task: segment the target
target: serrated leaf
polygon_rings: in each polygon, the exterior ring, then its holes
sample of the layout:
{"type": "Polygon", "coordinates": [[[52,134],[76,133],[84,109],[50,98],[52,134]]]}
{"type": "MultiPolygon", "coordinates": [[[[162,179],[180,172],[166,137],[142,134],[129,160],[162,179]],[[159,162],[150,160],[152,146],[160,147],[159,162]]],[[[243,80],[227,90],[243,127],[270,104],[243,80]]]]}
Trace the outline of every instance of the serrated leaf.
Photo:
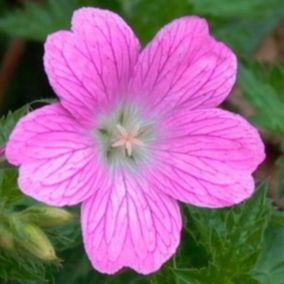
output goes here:
{"type": "Polygon", "coordinates": [[[0,145],[2,145],[6,143],[11,132],[15,126],[19,119],[27,113],[29,109],[29,105],[26,105],[21,108],[17,110],[14,112],[9,112],[7,115],[0,118],[0,130],[1,128],[0,135],[0,145]]]}
{"type": "Polygon", "coordinates": [[[17,178],[18,174],[17,169],[13,168],[9,168],[11,169],[1,169],[0,172],[0,210],[2,206],[3,207],[9,207],[16,206],[17,202],[23,198],[23,194],[20,191],[17,185],[17,178]]]}
{"type": "Polygon", "coordinates": [[[175,269],[174,272],[178,280],[178,284],[221,284],[219,283],[226,284],[235,284],[239,283],[244,284],[262,284],[252,276],[248,274],[241,274],[234,278],[235,279],[230,279],[230,277],[221,273],[220,273],[219,269],[211,266],[200,269],[175,269]]]}
{"type": "Polygon", "coordinates": [[[283,284],[284,282],[284,228],[276,226],[270,226],[266,232],[265,239],[264,248],[259,262],[255,269],[255,277],[263,284],[283,284]]]}
{"type": "Polygon", "coordinates": [[[284,106],[284,102],[282,98],[278,95],[278,91],[272,84],[264,75],[260,76],[257,72],[261,71],[259,68],[255,72],[256,68],[252,66],[250,68],[244,65],[241,65],[239,71],[239,83],[244,93],[244,95],[247,99],[256,109],[257,114],[251,118],[255,123],[262,127],[266,129],[274,132],[278,135],[280,134],[284,134],[284,111],[283,113],[284,106]]]}
{"type": "Polygon", "coordinates": [[[256,279],[252,276],[248,274],[241,274],[236,277],[232,280],[230,277],[220,273],[219,269],[212,266],[201,269],[176,269],[175,271],[179,284],[221,284],[219,283],[226,284],[262,284],[256,279]]]}
{"type": "Polygon", "coordinates": [[[270,205],[266,197],[266,186],[262,185],[257,191],[253,197],[241,205],[225,209],[213,210],[191,207],[186,207],[192,219],[192,225],[196,228],[190,229],[195,239],[200,241],[208,253],[211,259],[207,272],[210,273],[210,280],[215,279],[219,281],[222,279],[232,280],[240,275],[249,274],[254,267],[260,254],[263,240],[263,233],[267,225],[270,213],[270,205]]]}
{"type": "Polygon", "coordinates": [[[184,224],[184,228],[181,239],[182,240],[176,253],[173,257],[173,268],[201,268],[208,265],[209,257],[208,252],[204,248],[198,241],[199,240],[194,239],[192,232],[193,227],[192,226],[192,220],[187,218],[187,214],[183,214],[184,224]]]}
{"type": "Polygon", "coordinates": [[[209,284],[208,273],[206,268],[201,268],[203,269],[175,269],[174,272],[179,282],[186,284],[209,284]]]}

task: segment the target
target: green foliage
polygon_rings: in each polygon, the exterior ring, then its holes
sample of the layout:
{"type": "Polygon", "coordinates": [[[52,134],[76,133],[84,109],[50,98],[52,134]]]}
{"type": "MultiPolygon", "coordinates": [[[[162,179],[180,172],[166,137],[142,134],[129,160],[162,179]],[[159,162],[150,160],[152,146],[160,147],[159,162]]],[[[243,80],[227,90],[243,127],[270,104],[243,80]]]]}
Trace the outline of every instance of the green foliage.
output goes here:
{"type": "Polygon", "coordinates": [[[16,181],[18,174],[17,170],[14,168],[10,168],[6,169],[0,169],[0,197],[1,195],[0,204],[0,210],[2,208],[16,206],[17,202],[21,200],[23,196],[19,190],[16,181]]]}
{"type": "MultiPolygon", "coordinates": [[[[0,157],[0,197],[1,195],[0,202],[0,208],[2,207],[15,205],[23,196],[20,192],[16,183],[16,179],[18,174],[16,168],[9,168],[9,164],[5,160],[3,157],[0,157]]],[[[10,112],[4,117],[0,117],[0,146],[4,146],[11,132],[15,126],[17,122],[22,116],[28,112],[28,105],[26,105],[14,112],[10,112]]]]}
{"type": "Polygon", "coordinates": [[[73,11],[81,6],[101,6],[109,8],[115,8],[119,6],[116,1],[88,0],[48,0],[43,4],[39,4],[27,0],[23,9],[16,9],[10,13],[10,11],[0,18],[0,31],[11,36],[17,36],[37,41],[42,41],[46,39],[47,35],[61,29],[70,29],[70,22],[73,11]]]}
{"type": "Polygon", "coordinates": [[[198,0],[191,0],[195,7],[196,11],[198,11],[208,15],[219,16],[223,15],[228,18],[252,18],[252,17],[256,18],[273,15],[274,17],[276,13],[281,13],[281,8],[283,8],[283,4],[282,0],[273,0],[269,1],[259,0],[253,0],[249,1],[245,0],[232,1],[228,2],[224,0],[213,0],[215,1],[205,0],[200,1],[198,0]]]}
{"type": "MultiPolygon", "coordinates": [[[[225,42],[235,51],[243,55],[249,53],[250,54],[258,48],[261,42],[277,25],[282,17],[275,17],[271,16],[268,20],[265,20],[257,18],[253,19],[245,18],[232,20],[231,18],[212,18],[211,25],[213,30],[213,34],[219,39],[225,42]]],[[[284,9],[283,12],[284,15],[284,9]]]]}
{"type": "Polygon", "coordinates": [[[239,75],[239,83],[247,99],[256,110],[256,114],[252,118],[255,123],[264,128],[279,134],[284,134],[284,111],[283,113],[284,105],[283,87],[284,73],[284,68],[280,66],[276,67],[270,74],[264,69],[265,67],[258,64],[245,64],[240,66],[239,75]]]}
{"type": "MultiPolygon", "coordinates": [[[[200,270],[187,270],[182,272],[183,277],[188,274],[192,280],[196,278],[197,283],[235,283],[241,277],[245,277],[250,274],[256,263],[261,252],[263,238],[263,234],[270,216],[270,205],[266,197],[266,188],[263,184],[258,190],[253,198],[242,204],[232,208],[217,210],[213,210],[190,207],[184,207],[189,215],[189,219],[195,228],[187,228],[188,232],[193,235],[194,239],[204,247],[209,257],[208,265],[200,270]]],[[[176,270],[177,275],[180,270],[176,270]]]]}
{"type": "Polygon", "coordinates": [[[161,27],[174,19],[178,17],[184,16],[192,13],[192,7],[189,2],[185,0],[175,1],[171,0],[166,2],[162,0],[155,1],[147,0],[140,1],[134,0],[121,0],[124,15],[137,33],[141,39],[143,43],[147,43],[161,27]],[[140,19],[139,21],[136,19],[140,19]]]}
{"type": "Polygon", "coordinates": [[[251,52],[257,48],[261,42],[277,25],[280,22],[284,15],[283,0],[273,0],[269,1],[263,0],[242,0],[236,1],[216,0],[212,1],[208,0],[190,0],[194,7],[194,13],[204,16],[211,19],[210,23],[211,23],[215,36],[226,42],[236,51],[243,54],[251,52]]]}
{"type": "Polygon", "coordinates": [[[226,284],[235,284],[239,283],[246,284],[262,284],[262,283],[252,276],[248,274],[243,274],[239,275],[232,280],[230,277],[224,275],[220,275],[216,269],[211,268],[207,268],[205,269],[179,269],[175,270],[176,278],[178,282],[176,283],[181,284],[221,284],[219,283],[226,284]]]}
{"type": "Polygon", "coordinates": [[[7,12],[0,20],[0,30],[5,33],[14,36],[18,36],[23,37],[29,39],[42,41],[46,38],[47,34],[51,33],[59,29],[70,28],[70,21],[73,11],[77,6],[76,0],[48,0],[45,5],[41,5],[31,1],[27,1],[23,10],[19,9],[15,10],[11,12],[7,12]]]}
{"type": "Polygon", "coordinates": [[[255,269],[255,276],[261,283],[266,284],[284,284],[284,255],[283,250],[284,252],[284,226],[283,228],[284,220],[284,213],[281,211],[282,217],[282,226],[271,225],[267,230],[265,236],[265,241],[263,251],[259,262],[255,269]]]}
{"type": "MultiPolygon", "coordinates": [[[[59,251],[73,246],[78,243],[78,238],[79,228],[78,223],[69,222],[75,218],[68,212],[62,209],[53,208],[41,205],[28,207],[36,203],[21,193],[17,185],[17,180],[18,172],[16,168],[12,168],[8,163],[5,163],[2,156],[0,172],[0,261],[0,279],[5,280],[32,281],[45,281],[48,277],[49,271],[60,265],[59,260],[56,256],[55,248],[59,251]],[[44,231],[41,227],[45,228],[48,224],[48,230],[44,231]],[[70,223],[68,226],[62,227],[65,223],[70,223]]],[[[30,106],[27,105],[16,111],[9,113],[0,119],[1,134],[0,139],[2,146],[7,141],[10,134],[19,119],[28,112],[30,106]]]]}
{"type": "Polygon", "coordinates": [[[28,112],[29,107],[30,106],[26,105],[14,112],[9,112],[7,115],[0,118],[0,130],[1,128],[0,137],[0,145],[2,145],[6,143],[11,132],[15,126],[18,120],[28,112]]]}
{"type": "Polygon", "coordinates": [[[274,29],[284,15],[284,10],[282,0],[274,0],[270,1],[262,0],[256,0],[248,1],[246,0],[229,2],[225,0],[191,0],[169,1],[165,4],[163,0],[154,1],[148,0],[120,0],[123,14],[137,32],[143,43],[147,43],[162,26],[174,19],[182,16],[195,14],[207,18],[215,36],[220,39],[228,43],[232,48],[241,53],[251,52],[257,47],[266,35],[274,29]]]}

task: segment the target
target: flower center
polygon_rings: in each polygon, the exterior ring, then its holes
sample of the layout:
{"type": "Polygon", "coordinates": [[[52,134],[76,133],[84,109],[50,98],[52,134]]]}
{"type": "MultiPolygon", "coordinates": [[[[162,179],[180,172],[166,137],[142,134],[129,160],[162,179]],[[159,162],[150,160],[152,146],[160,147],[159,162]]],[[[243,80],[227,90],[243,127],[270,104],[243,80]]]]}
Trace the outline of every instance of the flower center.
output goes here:
{"type": "Polygon", "coordinates": [[[132,133],[127,131],[124,127],[119,124],[116,125],[116,126],[119,132],[118,140],[112,144],[112,147],[121,147],[125,148],[125,150],[128,156],[131,156],[133,152],[133,148],[135,145],[139,146],[143,146],[144,144],[140,139],[139,141],[139,136],[140,126],[138,125],[137,124],[132,133]]]}
{"type": "Polygon", "coordinates": [[[110,167],[125,166],[133,168],[136,168],[150,159],[150,147],[156,138],[155,123],[144,116],[138,107],[128,104],[120,104],[110,113],[106,113],[99,117],[98,126],[95,132],[95,138],[97,139],[101,155],[103,159],[110,167]]]}

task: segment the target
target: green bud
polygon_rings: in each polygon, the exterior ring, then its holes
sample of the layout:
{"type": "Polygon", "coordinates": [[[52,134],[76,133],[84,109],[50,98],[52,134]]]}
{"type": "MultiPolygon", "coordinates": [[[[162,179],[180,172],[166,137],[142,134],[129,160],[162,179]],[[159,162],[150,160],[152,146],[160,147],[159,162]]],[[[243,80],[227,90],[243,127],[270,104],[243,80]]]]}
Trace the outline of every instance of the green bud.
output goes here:
{"type": "Polygon", "coordinates": [[[50,227],[63,225],[69,223],[74,220],[74,215],[63,209],[41,205],[37,205],[39,206],[34,206],[27,209],[18,214],[22,217],[27,218],[25,219],[32,223],[42,227],[50,227]]]}
{"type": "Polygon", "coordinates": [[[37,226],[32,224],[26,223],[14,218],[13,223],[13,228],[15,232],[15,242],[20,246],[27,250],[27,251],[41,260],[50,261],[58,260],[53,246],[44,232],[37,226]]]}
{"type": "Polygon", "coordinates": [[[14,238],[12,233],[10,232],[6,226],[0,225],[0,247],[10,250],[14,248],[14,238]]]}

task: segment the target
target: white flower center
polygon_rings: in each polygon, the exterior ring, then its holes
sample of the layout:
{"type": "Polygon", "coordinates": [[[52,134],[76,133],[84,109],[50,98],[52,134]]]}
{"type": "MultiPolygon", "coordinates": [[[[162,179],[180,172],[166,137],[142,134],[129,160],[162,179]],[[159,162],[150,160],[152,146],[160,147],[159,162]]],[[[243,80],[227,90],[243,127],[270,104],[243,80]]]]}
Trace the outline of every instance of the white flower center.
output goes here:
{"type": "Polygon", "coordinates": [[[119,132],[118,140],[112,144],[112,147],[121,147],[125,148],[127,155],[130,156],[132,155],[134,146],[136,145],[139,146],[143,146],[144,144],[140,139],[139,141],[139,136],[140,126],[137,124],[132,132],[128,132],[124,127],[119,124],[116,125],[116,126],[119,132]]]}
{"type": "Polygon", "coordinates": [[[150,150],[151,146],[157,138],[157,134],[155,130],[155,122],[144,117],[136,106],[129,104],[120,104],[113,111],[104,114],[99,117],[98,126],[95,132],[95,137],[98,142],[102,159],[111,167],[118,167],[125,166],[133,168],[141,167],[139,166],[149,160],[151,155],[150,150]]]}

